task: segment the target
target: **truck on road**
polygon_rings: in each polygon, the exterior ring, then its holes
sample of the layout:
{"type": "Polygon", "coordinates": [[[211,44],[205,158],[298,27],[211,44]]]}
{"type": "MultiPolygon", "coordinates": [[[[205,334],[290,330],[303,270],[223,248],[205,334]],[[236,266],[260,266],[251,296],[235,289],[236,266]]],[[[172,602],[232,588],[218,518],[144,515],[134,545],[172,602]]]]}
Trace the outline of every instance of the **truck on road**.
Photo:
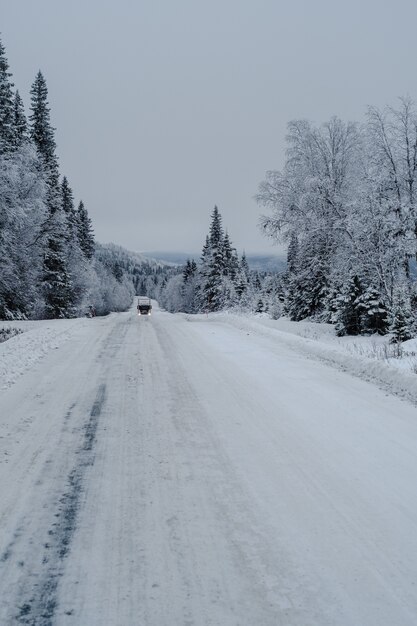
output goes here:
{"type": "Polygon", "coordinates": [[[151,315],[152,306],[151,299],[147,297],[139,296],[138,298],[137,307],[137,311],[138,315],[151,315]]]}

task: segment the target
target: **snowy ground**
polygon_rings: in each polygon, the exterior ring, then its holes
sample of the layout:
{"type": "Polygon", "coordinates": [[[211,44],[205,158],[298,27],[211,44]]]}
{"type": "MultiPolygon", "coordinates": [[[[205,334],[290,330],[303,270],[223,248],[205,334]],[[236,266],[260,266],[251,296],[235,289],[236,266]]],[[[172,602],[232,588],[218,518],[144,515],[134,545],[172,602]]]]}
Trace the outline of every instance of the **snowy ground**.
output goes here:
{"type": "MultiPolygon", "coordinates": [[[[318,337],[298,336],[290,322],[222,315],[202,316],[171,315],[157,310],[151,318],[138,318],[133,311],[100,319],[19,324],[26,332],[0,345],[0,624],[103,626],[261,626],[414,626],[417,621],[417,525],[416,472],[417,415],[415,405],[390,393],[417,400],[416,375],[348,351],[331,336],[331,328],[317,329],[318,337]]],[[[297,333],[313,333],[312,324],[297,333]]]]}

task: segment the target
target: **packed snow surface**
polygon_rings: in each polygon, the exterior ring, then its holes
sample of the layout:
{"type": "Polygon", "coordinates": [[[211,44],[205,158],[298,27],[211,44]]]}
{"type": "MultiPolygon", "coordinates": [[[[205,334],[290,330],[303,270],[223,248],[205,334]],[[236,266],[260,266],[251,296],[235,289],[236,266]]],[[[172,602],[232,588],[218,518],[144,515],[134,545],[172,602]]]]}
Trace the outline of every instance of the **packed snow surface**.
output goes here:
{"type": "Polygon", "coordinates": [[[154,308],[152,317],[139,317],[132,311],[100,319],[20,324],[25,332],[0,345],[0,624],[107,626],[259,626],[415,626],[417,619],[417,454],[417,420],[415,375],[349,352],[328,339],[299,336],[271,321],[223,315],[205,316],[170,315],[154,308]]]}

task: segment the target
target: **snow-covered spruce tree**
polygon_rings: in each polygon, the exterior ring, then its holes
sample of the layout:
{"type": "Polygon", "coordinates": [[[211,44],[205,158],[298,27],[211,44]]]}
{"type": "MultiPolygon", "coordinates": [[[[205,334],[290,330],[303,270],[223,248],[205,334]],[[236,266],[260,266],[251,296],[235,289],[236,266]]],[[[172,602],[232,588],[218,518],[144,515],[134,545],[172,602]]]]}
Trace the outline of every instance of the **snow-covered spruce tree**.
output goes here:
{"type": "Polygon", "coordinates": [[[15,133],[16,135],[14,112],[14,100],[12,88],[11,76],[4,46],[0,39],[0,154],[6,154],[12,151],[15,146],[15,133]]]}
{"type": "Polygon", "coordinates": [[[250,270],[245,251],[243,251],[240,261],[240,269],[244,274],[247,281],[248,283],[250,280],[250,270]]]}
{"type": "MultiPolygon", "coordinates": [[[[48,91],[45,79],[40,71],[39,71],[31,88],[31,113],[29,117],[30,121],[30,135],[43,161],[46,172],[48,176],[48,184],[57,188],[59,179],[58,162],[56,154],[56,144],[54,136],[54,129],[51,125],[50,120],[50,110],[48,100],[48,91]]],[[[54,209],[58,208],[55,205],[54,209]]]]}
{"type": "Polygon", "coordinates": [[[392,311],[392,318],[389,330],[392,335],[391,343],[400,343],[409,340],[415,335],[416,329],[416,324],[412,313],[408,291],[405,286],[399,286],[394,297],[394,303],[392,311]]]}
{"type": "Polygon", "coordinates": [[[196,313],[198,309],[197,287],[198,283],[198,269],[195,260],[188,259],[184,268],[182,275],[182,282],[181,291],[182,301],[181,310],[187,313],[196,313]]]}
{"type": "Polygon", "coordinates": [[[389,308],[381,294],[381,289],[371,283],[358,299],[358,306],[361,316],[361,326],[364,334],[370,334],[377,333],[383,335],[387,333],[389,328],[389,321],[390,317],[389,308]]]}
{"type": "Polygon", "coordinates": [[[42,289],[45,302],[45,317],[50,318],[72,317],[75,313],[73,286],[67,264],[67,222],[61,207],[61,196],[59,182],[58,162],[55,151],[56,147],[54,136],[54,130],[50,123],[50,111],[47,97],[48,93],[46,81],[39,70],[31,89],[30,134],[40,156],[47,185],[47,197],[48,219],[45,231],[45,249],[43,262],[42,289]]]}
{"type": "Polygon", "coordinates": [[[79,244],[83,253],[87,259],[92,259],[94,254],[95,246],[95,238],[91,220],[85,207],[84,203],[80,200],[77,213],[77,227],[79,244]]]}
{"type": "Polygon", "coordinates": [[[16,91],[14,99],[14,114],[15,136],[15,146],[19,147],[25,142],[29,140],[28,131],[28,126],[24,108],[23,102],[18,91],[16,91]]]}
{"type": "Polygon", "coordinates": [[[64,176],[61,185],[61,207],[67,223],[66,233],[67,241],[70,246],[77,244],[78,246],[78,230],[77,217],[74,205],[74,199],[73,192],[69,184],[66,176],[64,176]]]}
{"type": "Polygon", "coordinates": [[[239,262],[236,251],[232,244],[228,233],[224,233],[221,215],[216,205],[211,215],[210,229],[202,253],[199,274],[198,296],[200,310],[209,311],[217,311],[236,304],[238,299],[236,290],[239,268],[239,262]]]}
{"type": "Polygon", "coordinates": [[[61,204],[63,215],[66,221],[66,252],[67,266],[73,287],[72,296],[72,304],[78,314],[83,313],[88,307],[89,303],[83,299],[85,295],[89,301],[88,295],[89,283],[91,280],[91,267],[90,259],[86,257],[80,245],[78,212],[75,209],[72,190],[65,175],[61,184],[61,204]]]}
{"type": "Polygon", "coordinates": [[[249,289],[251,281],[251,274],[247,260],[245,251],[243,251],[240,261],[238,259],[238,264],[235,281],[235,291],[236,295],[237,303],[241,308],[247,308],[249,299],[248,289],[249,289]]]}
{"type": "Polygon", "coordinates": [[[216,205],[211,216],[211,221],[209,233],[202,253],[200,271],[200,287],[199,291],[200,309],[208,311],[216,311],[222,308],[223,304],[222,278],[224,274],[225,265],[224,254],[224,234],[222,226],[222,218],[216,205]]]}
{"type": "Polygon", "coordinates": [[[247,290],[249,282],[249,279],[240,262],[236,277],[235,284],[235,289],[238,300],[240,301],[247,290]]]}
{"type": "Polygon", "coordinates": [[[225,276],[229,277],[232,282],[235,282],[236,278],[239,268],[239,261],[236,250],[233,246],[230,239],[228,232],[226,231],[223,242],[223,251],[224,273],[225,276]]]}
{"type": "Polygon", "coordinates": [[[356,274],[352,274],[349,279],[335,299],[335,312],[336,333],[338,336],[351,335],[359,335],[362,331],[362,319],[360,306],[360,299],[364,292],[363,287],[359,278],[356,274]]]}
{"type": "Polygon", "coordinates": [[[285,309],[290,318],[296,322],[309,317],[317,316],[323,312],[329,288],[330,264],[330,254],[328,250],[329,244],[325,237],[314,233],[311,237],[307,237],[300,245],[299,259],[297,270],[288,275],[287,299],[285,309]]]}

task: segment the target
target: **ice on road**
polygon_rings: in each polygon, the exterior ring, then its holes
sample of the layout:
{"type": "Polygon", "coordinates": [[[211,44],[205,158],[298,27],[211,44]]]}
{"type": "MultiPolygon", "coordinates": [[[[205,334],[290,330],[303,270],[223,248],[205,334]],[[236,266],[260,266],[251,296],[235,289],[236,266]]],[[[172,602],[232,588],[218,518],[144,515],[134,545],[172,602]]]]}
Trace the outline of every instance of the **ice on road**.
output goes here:
{"type": "Polygon", "coordinates": [[[417,408],[363,381],[308,358],[280,341],[209,318],[194,318],[157,311],[151,318],[138,318],[132,311],[74,325],[71,337],[22,374],[13,386],[0,392],[0,625],[80,626],[414,626],[417,622],[417,408]]]}

